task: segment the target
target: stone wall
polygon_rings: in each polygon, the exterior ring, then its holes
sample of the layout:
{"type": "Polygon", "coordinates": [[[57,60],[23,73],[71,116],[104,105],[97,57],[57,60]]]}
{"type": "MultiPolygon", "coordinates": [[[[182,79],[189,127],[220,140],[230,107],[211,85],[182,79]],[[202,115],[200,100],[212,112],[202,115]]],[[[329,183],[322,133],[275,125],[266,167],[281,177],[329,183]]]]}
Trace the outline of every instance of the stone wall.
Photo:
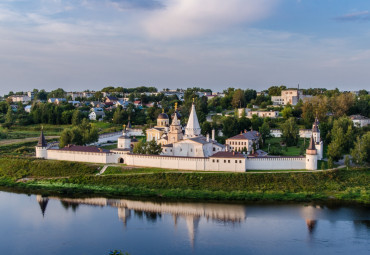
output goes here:
{"type": "Polygon", "coordinates": [[[306,169],[306,166],[305,157],[302,157],[298,156],[296,157],[248,157],[246,161],[246,169],[249,170],[275,170],[296,169],[306,169]]]}
{"type": "Polygon", "coordinates": [[[102,153],[80,152],[68,151],[58,150],[48,150],[47,153],[47,159],[58,160],[72,161],[81,162],[102,163],[117,163],[119,155],[118,154],[110,153],[102,153]]]}

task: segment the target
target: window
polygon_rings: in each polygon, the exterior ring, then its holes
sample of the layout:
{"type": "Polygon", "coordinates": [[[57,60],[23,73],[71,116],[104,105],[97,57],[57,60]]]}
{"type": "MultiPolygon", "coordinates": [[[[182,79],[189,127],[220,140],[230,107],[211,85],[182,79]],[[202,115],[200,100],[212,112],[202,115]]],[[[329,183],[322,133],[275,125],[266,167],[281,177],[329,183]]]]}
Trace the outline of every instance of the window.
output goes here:
{"type": "Polygon", "coordinates": [[[226,160],[224,160],[224,163],[226,163],[226,160]]]}
{"type": "Polygon", "coordinates": [[[217,160],[217,164],[219,161],[220,160],[217,160]]]}
{"type": "Polygon", "coordinates": [[[242,163],[242,160],[239,160],[239,163],[242,163]]]}
{"type": "Polygon", "coordinates": [[[228,160],[228,163],[230,163],[230,160],[228,160]]]}
{"type": "Polygon", "coordinates": [[[216,151],[216,149],[217,148],[213,147],[213,151],[216,151]]]}
{"type": "Polygon", "coordinates": [[[212,162],[214,163],[215,161],[213,158],[212,162]]]}
{"type": "Polygon", "coordinates": [[[237,163],[237,160],[235,160],[235,163],[237,163]]]}

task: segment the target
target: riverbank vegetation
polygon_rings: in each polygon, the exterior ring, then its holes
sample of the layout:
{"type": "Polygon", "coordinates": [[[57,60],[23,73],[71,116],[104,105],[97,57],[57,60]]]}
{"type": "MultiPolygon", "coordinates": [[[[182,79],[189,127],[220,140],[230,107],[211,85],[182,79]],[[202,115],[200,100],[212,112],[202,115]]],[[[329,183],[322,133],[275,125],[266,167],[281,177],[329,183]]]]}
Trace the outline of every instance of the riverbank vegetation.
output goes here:
{"type": "Polygon", "coordinates": [[[46,193],[51,192],[59,194],[78,194],[116,196],[158,197],[172,199],[231,200],[247,201],[252,200],[297,201],[305,201],[335,199],[350,201],[354,201],[370,204],[370,172],[369,168],[331,170],[314,172],[307,172],[303,171],[295,172],[290,171],[274,173],[261,172],[253,173],[199,172],[168,170],[153,168],[130,168],[110,167],[104,175],[98,176],[96,174],[102,165],[57,161],[48,161],[36,159],[12,158],[0,158],[0,186],[25,189],[30,191],[35,190],[46,193]]]}

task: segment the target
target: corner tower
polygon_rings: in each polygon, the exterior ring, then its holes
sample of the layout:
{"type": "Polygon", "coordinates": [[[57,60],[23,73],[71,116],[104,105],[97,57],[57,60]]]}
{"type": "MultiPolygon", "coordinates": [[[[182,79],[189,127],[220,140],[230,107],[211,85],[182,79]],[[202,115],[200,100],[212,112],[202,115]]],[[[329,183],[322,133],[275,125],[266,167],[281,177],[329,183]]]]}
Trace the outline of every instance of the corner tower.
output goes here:
{"type": "Polygon", "coordinates": [[[317,170],[318,157],[316,147],[315,149],[315,145],[313,135],[311,137],[309,146],[306,151],[306,169],[309,170],[317,170]]]}
{"type": "Polygon", "coordinates": [[[47,159],[47,143],[45,139],[45,137],[43,133],[43,130],[41,130],[41,133],[38,142],[37,146],[35,148],[36,154],[36,158],[42,158],[47,159]]]}

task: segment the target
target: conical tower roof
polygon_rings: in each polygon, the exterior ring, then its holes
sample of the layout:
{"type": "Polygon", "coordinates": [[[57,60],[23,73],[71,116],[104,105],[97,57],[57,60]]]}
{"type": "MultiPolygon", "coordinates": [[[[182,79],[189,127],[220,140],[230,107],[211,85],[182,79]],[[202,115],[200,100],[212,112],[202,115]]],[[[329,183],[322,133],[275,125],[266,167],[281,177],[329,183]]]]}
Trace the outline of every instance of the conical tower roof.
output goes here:
{"type": "Polygon", "coordinates": [[[307,154],[311,155],[315,155],[317,152],[314,141],[313,135],[311,135],[309,147],[307,148],[306,153],[307,154]]]}
{"type": "Polygon", "coordinates": [[[193,102],[192,106],[191,111],[187,125],[185,130],[185,134],[187,137],[191,137],[198,136],[201,134],[201,130],[198,119],[196,114],[195,105],[193,102]]]}
{"type": "Polygon", "coordinates": [[[179,122],[178,118],[176,113],[175,112],[171,125],[180,125],[179,122]]]}
{"type": "Polygon", "coordinates": [[[317,117],[316,116],[315,121],[313,125],[312,132],[319,132],[319,122],[317,117]]]}
{"type": "Polygon", "coordinates": [[[43,133],[43,132],[42,130],[38,141],[37,147],[47,147],[47,143],[45,139],[45,137],[43,133]]]}

